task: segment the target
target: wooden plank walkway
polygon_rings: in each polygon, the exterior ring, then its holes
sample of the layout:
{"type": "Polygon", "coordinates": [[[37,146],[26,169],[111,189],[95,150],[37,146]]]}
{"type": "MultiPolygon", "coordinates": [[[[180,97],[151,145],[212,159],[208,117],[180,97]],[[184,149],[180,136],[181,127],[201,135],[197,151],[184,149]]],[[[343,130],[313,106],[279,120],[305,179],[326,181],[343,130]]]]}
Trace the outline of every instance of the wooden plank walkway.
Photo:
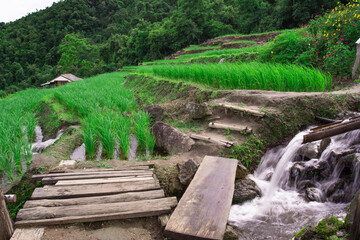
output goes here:
{"type": "Polygon", "coordinates": [[[170,218],[165,229],[165,235],[174,239],[223,239],[229,214],[233,196],[237,165],[238,161],[233,159],[206,156],[203,160],[197,172],[170,218]]]}
{"type": "Polygon", "coordinates": [[[153,176],[153,172],[147,167],[141,167],[141,169],[125,168],[111,171],[91,170],[80,171],[80,170],[57,173],[34,175],[33,179],[42,181],[44,187],[36,188],[33,193],[30,200],[25,203],[24,208],[19,211],[16,219],[15,226],[19,227],[23,227],[51,225],[111,220],[142,217],[157,216],[170,213],[173,208],[177,205],[177,201],[176,197],[165,197],[164,192],[160,187],[158,180],[153,176]]]}

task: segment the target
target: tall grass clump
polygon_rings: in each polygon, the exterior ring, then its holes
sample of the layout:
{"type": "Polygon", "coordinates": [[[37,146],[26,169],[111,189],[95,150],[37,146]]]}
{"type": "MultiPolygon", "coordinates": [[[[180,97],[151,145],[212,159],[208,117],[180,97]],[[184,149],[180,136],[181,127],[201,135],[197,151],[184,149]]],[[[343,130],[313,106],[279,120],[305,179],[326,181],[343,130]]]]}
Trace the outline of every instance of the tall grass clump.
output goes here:
{"type": "Polygon", "coordinates": [[[139,142],[139,146],[140,150],[144,151],[148,150],[150,154],[152,154],[154,149],[155,141],[153,136],[150,131],[150,117],[148,113],[143,112],[139,112],[135,115],[134,120],[135,134],[139,142]]]}
{"type": "Polygon", "coordinates": [[[130,146],[130,137],[131,123],[131,119],[127,118],[126,116],[120,115],[117,119],[116,126],[117,136],[119,140],[119,143],[121,151],[121,156],[123,159],[127,159],[128,157],[130,146]]]}
{"type": "Polygon", "coordinates": [[[96,122],[95,122],[93,117],[89,116],[81,121],[82,129],[83,141],[85,145],[85,150],[87,154],[89,159],[94,159],[95,155],[96,135],[96,122]]]}
{"type": "Polygon", "coordinates": [[[98,114],[96,121],[97,123],[97,130],[99,138],[102,144],[103,150],[103,151],[108,158],[112,159],[114,155],[115,143],[115,133],[116,135],[115,128],[115,124],[114,115],[112,114],[106,113],[104,114],[98,114]]]}
{"type": "Polygon", "coordinates": [[[322,72],[318,69],[295,65],[276,64],[252,62],[250,63],[234,64],[230,63],[216,64],[203,64],[181,65],[160,65],[143,67],[139,72],[148,73],[159,76],[174,79],[180,79],[183,81],[189,81],[217,88],[226,89],[252,89],[265,90],[288,91],[307,92],[318,91],[322,92],[331,89],[332,85],[331,76],[322,72]]]}

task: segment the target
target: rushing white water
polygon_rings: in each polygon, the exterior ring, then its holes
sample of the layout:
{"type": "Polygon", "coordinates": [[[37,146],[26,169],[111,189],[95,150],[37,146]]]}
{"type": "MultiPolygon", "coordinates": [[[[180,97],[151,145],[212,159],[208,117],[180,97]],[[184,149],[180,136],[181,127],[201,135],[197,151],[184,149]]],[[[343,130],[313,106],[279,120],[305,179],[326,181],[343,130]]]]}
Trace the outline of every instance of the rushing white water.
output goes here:
{"type": "MultiPolygon", "coordinates": [[[[352,160],[346,160],[347,154],[358,154],[360,147],[359,142],[360,131],[356,130],[348,133],[332,137],[331,142],[318,159],[298,160],[299,150],[302,146],[303,137],[307,130],[296,135],[286,147],[278,147],[270,150],[264,155],[258,168],[254,174],[249,176],[261,189],[263,196],[244,203],[240,205],[233,205],[229,217],[229,223],[239,229],[239,239],[246,240],[269,239],[286,240],[290,239],[303,227],[307,225],[314,225],[327,216],[335,216],[344,220],[348,203],[335,203],[342,199],[347,199],[360,189],[360,158],[349,158],[352,160]],[[307,172],[303,170],[311,169],[319,175],[312,176],[306,175],[311,171],[307,172]],[[349,183],[343,179],[345,175],[353,177],[349,183]],[[344,187],[342,189],[333,187],[340,186],[342,183],[344,187]],[[306,196],[314,201],[306,201],[306,196]],[[311,187],[303,187],[307,184],[311,184],[311,187]],[[349,192],[345,191],[350,188],[349,192]]],[[[312,143],[317,149],[320,145],[320,141],[312,143]]]]}
{"type": "Polygon", "coordinates": [[[44,142],[42,142],[43,138],[42,131],[40,127],[38,126],[37,125],[35,129],[36,137],[36,142],[32,144],[32,149],[34,153],[34,155],[38,154],[42,152],[46,149],[52,145],[58,140],[60,139],[64,132],[62,129],[58,131],[55,139],[50,139],[44,142]]]}
{"type": "Polygon", "coordinates": [[[81,146],[77,147],[71,155],[70,158],[71,160],[84,161],[86,160],[86,155],[85,146],[84,142],[81,146]]]}

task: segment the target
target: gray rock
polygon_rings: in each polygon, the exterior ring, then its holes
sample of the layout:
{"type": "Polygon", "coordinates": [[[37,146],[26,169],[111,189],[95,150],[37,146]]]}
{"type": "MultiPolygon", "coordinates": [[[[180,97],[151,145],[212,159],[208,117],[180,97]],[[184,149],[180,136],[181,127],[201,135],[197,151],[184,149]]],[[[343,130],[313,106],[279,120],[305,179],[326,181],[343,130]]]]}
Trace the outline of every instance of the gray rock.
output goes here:
{"type": "Polygon", "coordinates": [[[179,178],[181,184],[188,186],[192,180],[198,168],[198,165],[191,159],[188,160],[188,161],[183,164],[178,164],[179,174],[178,178],[179,178]]]}
{"type": "Polygon", "coordinates": [[[233,202],[237,203],[241,203],[246,201],[254,199],[256,197],[261,197],[262,195],[260,188],[258,187],[254,181],[247,177],[235,183],[235,189],[234,193],[233,202]]]}
{"type": "Polygon", "coordinates": [[[333,194],[340,189],[342,189],[344,186],[344,181],[342,179],[338,179],[329,186],[326,191],[326,195],[329,197],[333,194]]]}
{"type": "Polygon", "coordinates": [[[171,154],[190,151],[192,147],[195,143],[192,139],[185,134],[168,124],[161,122],[157,122],[153,127],[153,133],[155,137],[155,142],[157,147],[164,149],[167,152],[171,154]]]}
{"type": "Polygon", "coordinates": [[[239,161],[237,167],[236,176],[236,180],[243,179],[250,173],[246,167],[239,161]]]}
{"type": "Polygon", "coordinates": [[[186,104],[186,110],[191,118],[194,119],[201,119],[207,116],[213,115],[207,104],[205,103],[197,104],[199,103],[197,103],[190,102],[186,104]]]}
{"type": "Polygon", "coordinates": [[[352,200],[345,219],[345,227],[348,233],[349,232],[350,232],[353,226],[354,219],[357,208],[360,208],[360,189],[354,196],[352,200]]]}
{"type": "Polygon", "coordinates": [[[316,228],[313,226],[306,226],[297,233],[294,239],[295,240],[307,240],[314,239],[314,238],[316,235],[316,228]]]}
{"type": "Polygon", "coordinates": [[[232,226],[228,225],[226,227],[225,233],[223,239],[224,240],[238,240],[239,238],[236,232],[232,226]]]}
{"type": "Polygon", "coordinates": [[[318,143],[312,142],[310,143],[305,144],[299,149],[298,153],[302,158],[304,160],[308,160],[316,158],[320,157],[319,156],[319,147],[318,143]]]}
{"type": "Polygon", "coordinates": [[[325,201],[325,197],[323,193],[320,189],[313,187],[309,188],[307,188],[306,191],[306,196],[307,200],[312,201],[323,202],[325,201]]]}
{"type": "Polygon", "coordinates": [[[330,144],[331,143],[331,139],[329,138],[324,138],[326,139],[322,139],[320,143],[319,150],[319,156],[321,156],[321,155],[330,144]]]}
{"type": "Polygon", "coordinates": [[[146,112],[150,115],[152,121],[154,122],[158,121],[162,121],[164,118],[164,110],[161,106],[157,105],[149,105],[145,107],[144,110],[146,112]]]}

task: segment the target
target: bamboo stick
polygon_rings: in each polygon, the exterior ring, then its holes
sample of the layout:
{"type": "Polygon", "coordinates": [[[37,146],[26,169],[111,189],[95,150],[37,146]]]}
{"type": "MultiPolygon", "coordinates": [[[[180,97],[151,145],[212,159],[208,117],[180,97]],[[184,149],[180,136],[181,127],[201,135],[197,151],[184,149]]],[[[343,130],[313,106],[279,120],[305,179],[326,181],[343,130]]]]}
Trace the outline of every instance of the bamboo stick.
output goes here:
{"type": "Polygon", "coordinates": [[[244,107],[235,106],[227,104],[225,104],[221,103],[220,105],[219,103],[219,106],[224,108],[238,111],[245,112],[258,117],[264,117],[265,115],[265,113],[260,111],[251,109],[244,107]]]}
{"type": "Polygon", "coordinates": [[[235,125],[222,124],[218,123],[210,122],[208,126],[211,128],[220,129],[228,129],[233,131],[244,132],[250,134],[252,131],[252,129],[248,127],[237,126],[235,125]]]}

